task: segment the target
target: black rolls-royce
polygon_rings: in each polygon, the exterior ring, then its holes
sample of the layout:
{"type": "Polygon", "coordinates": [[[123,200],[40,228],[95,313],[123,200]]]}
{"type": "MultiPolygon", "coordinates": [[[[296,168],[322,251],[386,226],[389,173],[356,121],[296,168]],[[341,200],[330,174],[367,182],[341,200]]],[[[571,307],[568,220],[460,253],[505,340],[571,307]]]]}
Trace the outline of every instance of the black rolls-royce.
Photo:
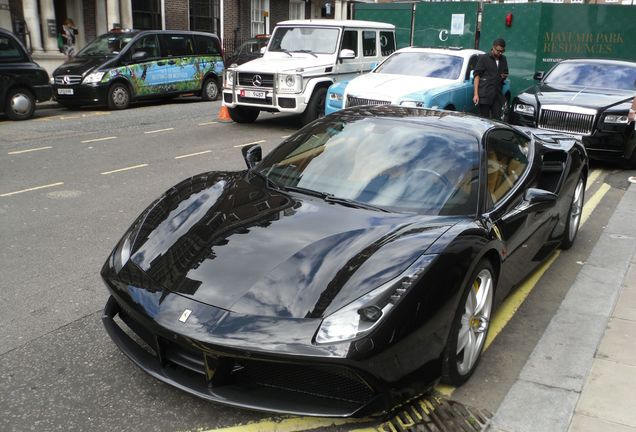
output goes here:
{"type": "Polygon", "coordinates": [[[513,100],[510,120],[512,124],[536,127],[547,130],[563,132],[575,135],[581,138],[591,159],[620,161],[631,167],[636,167],[636,139],[633,122],[628,121],[628,113],[632,100],[636,94],[636,63],[623,61],[592,59],[577,59],[558,62],[547,74],[538,71],[533,78],[539,82],[533,87],[526,89],[513,100]]]}

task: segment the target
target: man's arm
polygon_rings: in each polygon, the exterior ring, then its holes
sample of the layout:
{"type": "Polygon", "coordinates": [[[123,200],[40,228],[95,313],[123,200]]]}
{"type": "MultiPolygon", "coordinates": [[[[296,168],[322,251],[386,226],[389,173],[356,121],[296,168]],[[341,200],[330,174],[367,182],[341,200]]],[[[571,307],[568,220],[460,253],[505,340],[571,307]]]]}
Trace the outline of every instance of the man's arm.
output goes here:
{"type": "Polygon", "coordinates": [[[481,76],[477,75],[475,76],[474,77],[474,90],[473,101],[476,106],[479,102],[478,89],[480,78],[480,77],[481,76]]]}

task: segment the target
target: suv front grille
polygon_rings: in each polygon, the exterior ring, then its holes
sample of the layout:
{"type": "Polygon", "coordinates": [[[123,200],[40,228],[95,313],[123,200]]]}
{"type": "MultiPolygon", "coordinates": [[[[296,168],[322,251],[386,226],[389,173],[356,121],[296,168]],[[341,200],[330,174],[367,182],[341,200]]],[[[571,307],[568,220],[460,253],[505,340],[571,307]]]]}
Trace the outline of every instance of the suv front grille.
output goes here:
{"type": "Polygon", "coordinates": [[[81,83],[82,77],[81,75],[58,75],[60,76],[55,76],[55,84],[60,85],[76,85],[81,83]]]}
{"type": "Polygon", "coordinates": [[[346,106],[348,107],[364,105],[386,105],[391,103],[390,101],[378,100],[364,98],[360,98],[353,96],[347,95],[347,102],[346,106]]]}
{"type": "Polygon", "coordinates": [[[273,88],[274,80],[274,74],[265,74],[249,72],[248,73],[242,72],[238,74],[238,83],[240,86],[244,86],[264,88],[273,88]],[[260,85],[256,84],[256,83],[260,82],[260,85]]]}
{"type": "Polygon", "coordinates": [[[582,110],[574,108],[573,111],[557,110],[544,107],[540,113],[538,127],[544,129],[561,132],[571,133],[581,135],[588,135],[592,134],[595,117],[595,111],[589,110],[582,110]],[[579,111],[586,111],[584,112],[574,112],[574,110],[579,111]]]}

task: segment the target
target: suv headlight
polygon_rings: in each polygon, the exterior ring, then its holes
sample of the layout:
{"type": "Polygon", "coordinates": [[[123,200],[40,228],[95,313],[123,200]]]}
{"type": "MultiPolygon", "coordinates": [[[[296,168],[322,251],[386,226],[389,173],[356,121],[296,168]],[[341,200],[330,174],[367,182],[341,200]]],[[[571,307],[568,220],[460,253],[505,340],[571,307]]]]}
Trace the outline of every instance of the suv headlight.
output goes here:
{"type": "Polygon", "coordinates": [[[391,309],[400,302],[417,282],[432,262],[436,259],[437,255],[423,255],[404,272],[398,277],[386,283],[366,294],[325,318],[322,322],[315,338],[316,343],[321,344],[341,342],[354,339],[369,333],[383,319],[390,313],[391,309]]]}
{"type": "Polygon", "coordinates": [[[277,87],[279,93],[300,93],[302,90],[302,76],[297,74],[279,74],[278,77],[277,87]]]}
{"type": "Polygon", "coordinates": [[[105,74],[105,72],[93,72],[84,78],[82,83],[85,84],[97,83],[100,82],[105,74]]]}
{"type": "Polygon", "coordinates": [[[618,115],[616,114],[609,114],[604,117],[604,123],[617,124],[627,124],[628,122],[628,116],[625,114],[618,115]]]}
{"type": "Polygon", "coordinates": [[[225,81],[224,86],[225,87],[233,87],[234,83],[234,71],[232,70],[226,70],[224,76],[225,81]]]}
{"type": "Polygon", "coordinates": [[[530,115],[534,116],[535,110],[534,106],[526,104],[520,103],[516,103],[513,108],[514,112],[519,114],[526,115],[530,115]]]}

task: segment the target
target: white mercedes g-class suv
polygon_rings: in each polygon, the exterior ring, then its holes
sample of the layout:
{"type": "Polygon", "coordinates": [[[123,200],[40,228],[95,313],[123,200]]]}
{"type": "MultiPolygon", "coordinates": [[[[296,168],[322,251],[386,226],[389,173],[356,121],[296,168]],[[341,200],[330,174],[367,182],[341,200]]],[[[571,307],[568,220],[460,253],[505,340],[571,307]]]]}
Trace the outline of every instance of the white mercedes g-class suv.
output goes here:
{"type": "Polygon", "coordinates": [[[283,21],[276,26],[263,57],[237,66],[230,65],[224,74],[223,93],[223,103],[228,109],[230,117],[237,123],[253,123],[261,111],[296,113],[301,115],[302,125],[324,115],[327,88],[333,83],[371,70],[373,66],[395,51],[395,28],[393,24],[355,20],[328,20],[301,20],[283,21]]]}

